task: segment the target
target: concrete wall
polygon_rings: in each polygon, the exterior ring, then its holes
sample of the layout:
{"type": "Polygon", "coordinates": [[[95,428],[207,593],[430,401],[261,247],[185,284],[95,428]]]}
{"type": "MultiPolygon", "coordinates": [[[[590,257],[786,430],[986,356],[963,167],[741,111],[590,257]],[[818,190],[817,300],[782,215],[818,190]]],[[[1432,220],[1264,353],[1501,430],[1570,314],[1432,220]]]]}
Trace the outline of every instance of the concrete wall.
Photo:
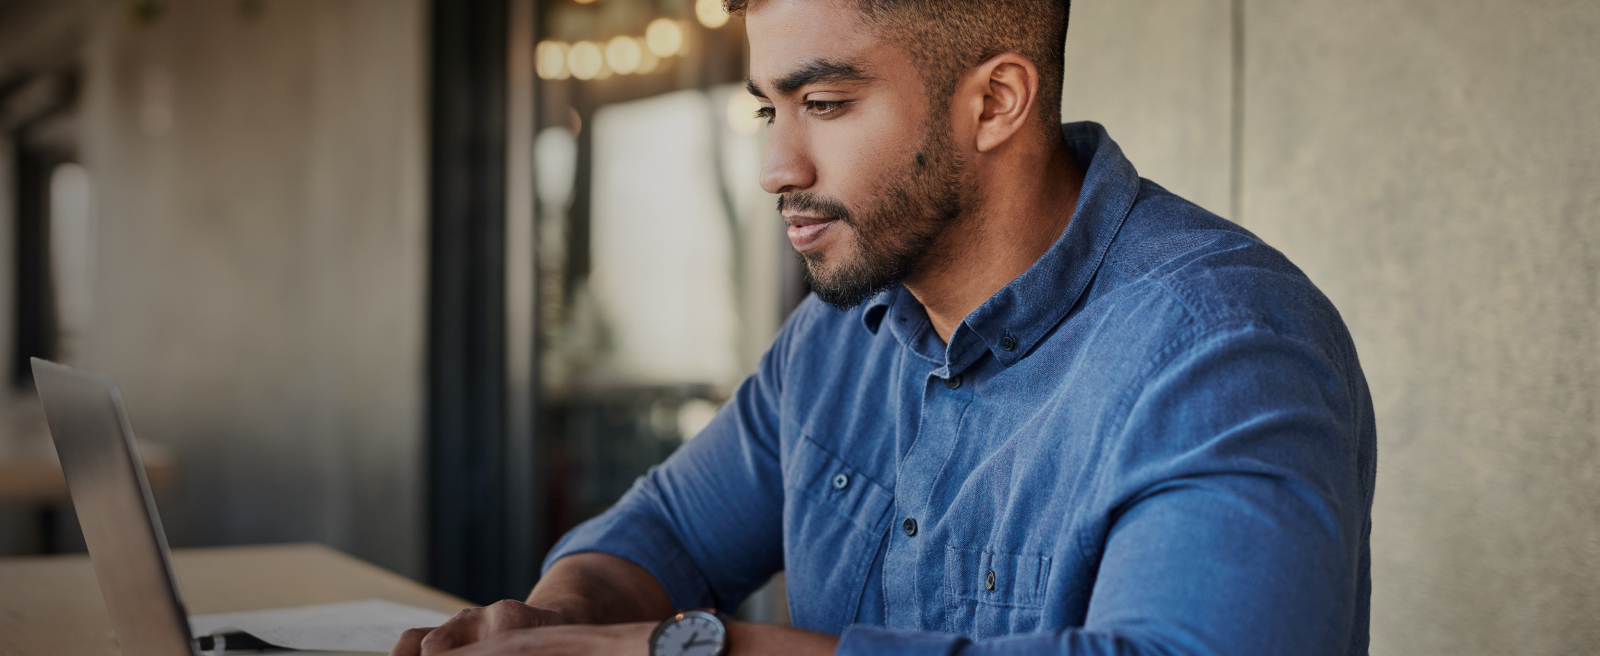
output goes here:
{"type": "Polygon", "coordinates": [[[172,445],[180,466],[180,490],[161,508],[175,546],[314,539],[410,575],[420,574],[425,279],[426,9],[421,0],[281,0],[254,3],[185,0],[160,3],[165,10],[149,22],[137,21],[122,3],[102,3],[88,37],[81,121],[82,156],[98,187],[98,267],[93,334],[79,361],[117,376],[141,437],[172,445]]]}
{"type": "Polygon", "coordinates": [[[1400,655],[1592,654],[1600,636],[1600,251],[1600,3],[1566,1],[1410,0],[1270,2],[1259,0],[1078,0],[1068,49],[1070,74],[1066,116],[1103,119],[1146,175],[1213,208],[1241,207],[1234,218],[1289,254],[1337,304],[1354,334],[1376,403],[1380,448],[1374,538],[1372,653],[1400,655]],[[1218,102],[1233,116],[1238,151],[1217,152],[1218,102]],[[1237,152],[1240,173],[1221,184],[1205,175],[1237,152]],[[1225,203],[1214,201],[1218,189],[1232,186],[1225,203]]]}
{"type": "Polygon", "coordinates": [[[1231,163],[1233,154],[1232,79],[1232,23],[1229,0],[1079,0],[1072,3],[1064,76],[1063,121],[1091,120],[1103,124],[1130,157],[1141,175],[1218,214],[1230,214],[1231,163]]]}

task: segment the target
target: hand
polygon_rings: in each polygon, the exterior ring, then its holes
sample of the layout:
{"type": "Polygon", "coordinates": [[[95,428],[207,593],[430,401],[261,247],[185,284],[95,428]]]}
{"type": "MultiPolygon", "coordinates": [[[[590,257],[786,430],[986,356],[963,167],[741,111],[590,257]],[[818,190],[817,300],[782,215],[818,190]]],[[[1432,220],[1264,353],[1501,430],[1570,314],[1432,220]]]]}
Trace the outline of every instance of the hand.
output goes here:
{"type": "Polygon", "coordinates": [[[390,652],[390,656],[432,656],[519,630],[537,627],[547,627],[569,624],[568,620],[557,612],[529,606],[515,600],[503,600],[487,607],[464,609],[438,627],[410,629],[403,633],[390,652]]]}
{"type": "Polygon", "coordinates": [[[645,622],[613,625],[572,625],[516,630],[473,643],[454,651],[447,652],[449,656],[648,656],[650,636],[656,624],[645,622]]]}

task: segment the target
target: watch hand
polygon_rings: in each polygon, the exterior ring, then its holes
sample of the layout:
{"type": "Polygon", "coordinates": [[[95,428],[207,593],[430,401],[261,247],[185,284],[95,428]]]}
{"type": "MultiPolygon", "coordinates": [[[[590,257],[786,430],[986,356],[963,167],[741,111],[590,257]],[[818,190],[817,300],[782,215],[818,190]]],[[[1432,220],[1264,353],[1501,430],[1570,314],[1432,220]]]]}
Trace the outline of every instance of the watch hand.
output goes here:
{"type": "Polygon", "coordinates": [[[686,650],[695,645],[698,637],[698,631],[693,632],[688,641],[683,644],[682,649],[686,650]]]}

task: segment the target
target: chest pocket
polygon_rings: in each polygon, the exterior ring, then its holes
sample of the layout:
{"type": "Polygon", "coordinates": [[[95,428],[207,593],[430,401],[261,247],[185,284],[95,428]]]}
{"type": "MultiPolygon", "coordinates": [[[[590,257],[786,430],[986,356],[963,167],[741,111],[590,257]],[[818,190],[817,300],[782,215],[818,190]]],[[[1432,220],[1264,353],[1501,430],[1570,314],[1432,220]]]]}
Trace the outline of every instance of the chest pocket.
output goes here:
{"type": "Polygon", "coordinates": [[[979,639],[997,636],[1033,632],[1038,628],[1044,605],[1051,558],[1043,555],[1013,554],[990,550],[977,550],[948,547],[946,554],[946,597],[950,610],[950,630],[979,639]]]}
{"type": "Polygon", "coordinates": [[[792,621],[797,627],[837,634],[855,622],[865,588],[890,527],[893,493],[809,438],[801,436],[785,466],[785,566],[788,571],[787,586],[792,621]]]}

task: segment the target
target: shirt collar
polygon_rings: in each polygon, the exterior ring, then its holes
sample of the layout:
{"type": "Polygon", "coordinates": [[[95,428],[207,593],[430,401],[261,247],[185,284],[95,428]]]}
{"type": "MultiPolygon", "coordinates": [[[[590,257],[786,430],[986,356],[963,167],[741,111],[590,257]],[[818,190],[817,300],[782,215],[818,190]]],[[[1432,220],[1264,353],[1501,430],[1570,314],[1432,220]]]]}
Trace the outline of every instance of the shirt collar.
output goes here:
{"type": "MultiPolygon", "coordinates": [[[[1132,207],[1141,185],[1136,170],[1102,126],[1091,121],[1062,125],[1062,135],[1069,152],[1086,172],[1075,213],[1065,231],[1039,260],[973,311],[957,328],[944,355],[945,374],[960,372],[987,350],[1008,367],[1026,356],[1075,306],[1102,263],[1106,253],[1132,207]]],[[[926,314],[901,284],[871,298],[864,307],[862,319],[865,328],[875,334],[888,313],[905,314],[909,309],[895,306],[915,305],[916,315],[905,329],[891,330],[904,345],[916,352],[924,351],[926,314]]]]}

